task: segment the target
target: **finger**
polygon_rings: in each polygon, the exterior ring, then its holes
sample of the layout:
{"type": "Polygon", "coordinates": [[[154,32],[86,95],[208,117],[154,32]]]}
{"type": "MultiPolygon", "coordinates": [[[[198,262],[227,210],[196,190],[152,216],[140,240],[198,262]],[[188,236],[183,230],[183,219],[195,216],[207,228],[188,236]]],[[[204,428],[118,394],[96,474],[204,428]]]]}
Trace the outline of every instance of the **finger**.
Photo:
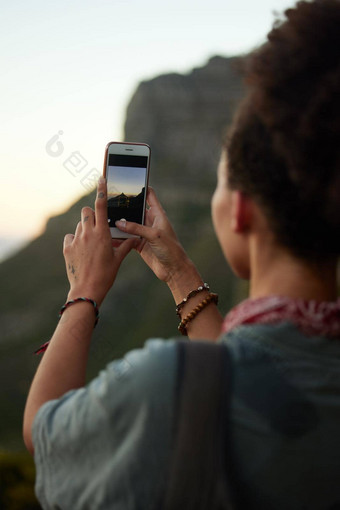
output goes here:
{"type": "Polygon", "coordinates": [[[112,239],[112,246],[113,248],[117,248],[125,241],[122,239],[118,239],[118,238],[116,239],[112,239]]]}
{"type": "Polygon", "coordinates": [[[84,229],[88,228],[89,227],[93,227],[95,222],[94,217],[94,211],[89,207],[84,207],[81,212],[82,225],[84,229]]]}
{"type": "Polygon", "coordinates": [[[95,203],[95,216],[96,226],[103,228],[108,228],[107,204],[107,189],[106,180],[104,177],[100,177],[98,182],[97,195],[95,203]]]}
{"type": "Polygon", "coordinates": [[[124,240],[115,250],[115,255],[118,256],[119,261],[122,261],[131,250],[137,246],[138,239],[137,241],[137,239],[129,238],[131,239],[124,240]]]}
{"type": "Polygon", "coordinates": [[[149,186],[148,189],[147,198],[147,202],[150,207],[159,208],[157,209],[162,210],[163,209],[161,204],[158,199],[156,194],[153,188],[149,186]]]}
{"type": "Polygon", "coordinates": [[[149,241],[153,241],[158,235],[158,230],[147,226],[132,222],[129,222],[124,219],[115,222],[116,227],[120,230],[127,233],[139,236],[149,241]]]}
{"type": "MultiPolygon", "coordinates": [[[[135,237],[137,238],[131,238],[131,242],[132,240],[134,243],[132,248],[138,251],[141,251],[142,248],[145,244],[146,240],[139,237],[135,237]]],[[[126,240],[124,239],[112,239],[112,247],[115,249],[121,246],[126,240]]]]}
{"type": "Polygon", "coordinates": [[[141,253],[147,241],[146,240],[146,239],[141,238],[137,240],[133,248],[134,249],[139,253],[141,253]]]}
{"type": "Polygon", "coordinates": [[[72,234],[66,234],[64,238],[63,245],[64,249],[71,245],[74,238],[74,235],[72,234]]]}
{"type": "Polygon", "coordinates": [[[155,210],[153,209],[146,210],[148,209],[145,210],[144,224],[147,226],[152,226],[156,216],[155,214],[155,210]]]}
{"type": "Polygon", "coordinates": [[[78,222],[75,232],[74,238],[75,237],[79,237],[81,235],[82,231],[82,225],[81,221],[79,222],[78,222]]]}

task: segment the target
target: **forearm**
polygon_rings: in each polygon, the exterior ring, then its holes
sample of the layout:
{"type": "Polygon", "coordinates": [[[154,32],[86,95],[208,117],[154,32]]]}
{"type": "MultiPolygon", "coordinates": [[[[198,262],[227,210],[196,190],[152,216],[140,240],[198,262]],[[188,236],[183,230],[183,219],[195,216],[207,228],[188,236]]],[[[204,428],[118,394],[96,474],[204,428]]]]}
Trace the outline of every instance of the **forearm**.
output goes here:
{"type": "MultiPolygon", "coordinates": [[[[220,336],[223,319],[215,303],[212,302],[205,308],[197,314],[195,318],[187,324],[187,332],[190,339],[195,340],[202,339],[215,341],[220,336]]],[[[167,283],[171,291],[176,304],[180,303],[192,291],[202,285],[203,281],[199,273],[189,259],[183,266],[181,271],[177,272],[167,283]]],[[[210,294],[208,290],[203,290],[188,300],[180,311],[181,318],[185,317],[210,294]]]]}
{"type": "MultiPolygon", "coordinates": [[[[33,452],[31,432],[35,416],[40,407],[47,401],[58,398],[70,390],[82,387],[85,383],[87,363],[92,332],[95,322],[95,314],[92,302],[77,301],[65,310],[35,375],[28,397],[24,417],[24,440],[29,451],[33,452]]],[[[98,184],[98,191],[95,204],[95,211],[88,207],[84,207],[81,212],[81,220],[77,225],[75,234],[65,234],[63,250],[70,289],[67,300],[73,300],[82,296],[90,298],[100,305],[114,281],[118,270],[122,261],[135,244],[135,239],[127,239],[113,249],[107,214],[107,191],[105,178],[100,178],[98,184]]]]}
{"type": "Polygon", "coordinates": [[[33,421],[38,410],[47,401],[58,398],[71,389],[75,389],[84,386],[86,377],[86,369],[90,344],[94,323],[94,314],[92,304],[84,302],[74,304],[65,311],[53,335],[48,348],[43,357],[33,380],[27,400],[24,417],[24,440],[29,451],[33,452],[31,432],[33,421]]]}

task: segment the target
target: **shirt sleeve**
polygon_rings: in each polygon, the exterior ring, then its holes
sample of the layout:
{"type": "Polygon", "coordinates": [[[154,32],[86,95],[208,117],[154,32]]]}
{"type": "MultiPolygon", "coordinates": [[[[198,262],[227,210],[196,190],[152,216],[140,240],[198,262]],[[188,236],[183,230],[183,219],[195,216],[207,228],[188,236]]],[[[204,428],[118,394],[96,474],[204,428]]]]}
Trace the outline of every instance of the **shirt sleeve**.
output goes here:
{"type": "Polygon", "coordinates": [[[36,468],[36,494],[44,509],[102,509],[112,508],[116,510],[153,509],[159,508],[165,486],[170,455],[173,425],[176,370],[176,355],[175,340],[149,340],[142,349],[130,351],[123,359],[112,362],[86,387],[69,392],[59,399],[47,402],[39,410],[33,423],[33,439],[36,468]]]}

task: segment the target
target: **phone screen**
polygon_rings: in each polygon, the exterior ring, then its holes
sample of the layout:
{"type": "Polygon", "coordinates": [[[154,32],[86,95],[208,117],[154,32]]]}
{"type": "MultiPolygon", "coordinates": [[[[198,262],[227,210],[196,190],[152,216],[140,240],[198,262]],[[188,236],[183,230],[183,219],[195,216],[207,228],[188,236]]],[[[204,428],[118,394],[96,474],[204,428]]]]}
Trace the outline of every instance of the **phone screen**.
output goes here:
{"type": "Polygon", "coordinates": [[[148,156],[113,154],[108,154],[108,163],[106,176],[107,180],[108,204],[108,219],[110,228],[115,227],[115,221],[123,218],[133,222],[142,223],[144,214],[145,191],[148,163],[148,156]]]}

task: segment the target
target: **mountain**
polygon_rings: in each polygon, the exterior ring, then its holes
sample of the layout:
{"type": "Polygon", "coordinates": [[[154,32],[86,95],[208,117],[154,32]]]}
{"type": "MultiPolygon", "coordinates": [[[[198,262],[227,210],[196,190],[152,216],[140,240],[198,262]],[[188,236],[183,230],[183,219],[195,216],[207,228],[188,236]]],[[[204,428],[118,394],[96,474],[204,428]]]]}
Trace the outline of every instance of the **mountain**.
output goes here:
{"type": "Polygon", "coordinates": [[[133,222],[142,223],[143,215],[144,198],[145,194],[145,189],[143,186],[141,193],[135,196],[126,196],[123,192],[119,195],[108,200],[108,217],[110,224],[110,226],[114,226],[115,222],[116,221],[122,218],[133,222]]]}
{"type": "MultiPolygon", "coordinates": [[[[244,295],[244,287],[233,277],[224,260],[214,235],[210,217],[210,201],[216,179],[216,166],[220,153],[221,141],[232,116],[233,111],[242,94],[242,85],[235,68],[236,58],[213,57],[206,65],[187,74],[167,74],[139,84],[128,106],[125,127],[125,140],[149,143],[152,149],[150,180],[189,255],[196,263],[204,279],[220,297],[220,309],[224,312],[244,295]]],[[[24,404],[31,380],[39,360],[31,353],[52,335],[60,307],[64,303],[68,287],[62,252],[62,244],[65,233],[73,232],[80,216],[80,210],[85,205],[93,206],[94,193],[84,197],[63,214],[49,219],[44,233],[12,257],[0,264],[0,315],[1,325],[0,348],[0,369],[2,389],[0,396],[0,448],[22,448],[21,423],[24,404]]],[[[122,356],[126,351],[143,345],[148,337],[164,337],[177,336],[177,319],[173,300],[165,284],[159,281],[140,259],[138,253],[131,253],[124,262],[114,286],[101,308],[101,318],[95,331],[88,374],[89,379],[113,358],[122,356]]]]}
{"type": "Polygon", "coordinates": [[[116,208],[119,207],[140,207],[143,205],[144,199],[145,188],[143,188],[143,190],[138,195],[134,196],[127,196],[123,193],[112,198],[108,199],[108,207],[116,208]]]}
{"type": "Polygon", "coordinates": [[[0,237],[0,262],[1,262],[7,258],[8,258],[21,248],[28,242],[27,239],[20,237],[0,237]]]}

